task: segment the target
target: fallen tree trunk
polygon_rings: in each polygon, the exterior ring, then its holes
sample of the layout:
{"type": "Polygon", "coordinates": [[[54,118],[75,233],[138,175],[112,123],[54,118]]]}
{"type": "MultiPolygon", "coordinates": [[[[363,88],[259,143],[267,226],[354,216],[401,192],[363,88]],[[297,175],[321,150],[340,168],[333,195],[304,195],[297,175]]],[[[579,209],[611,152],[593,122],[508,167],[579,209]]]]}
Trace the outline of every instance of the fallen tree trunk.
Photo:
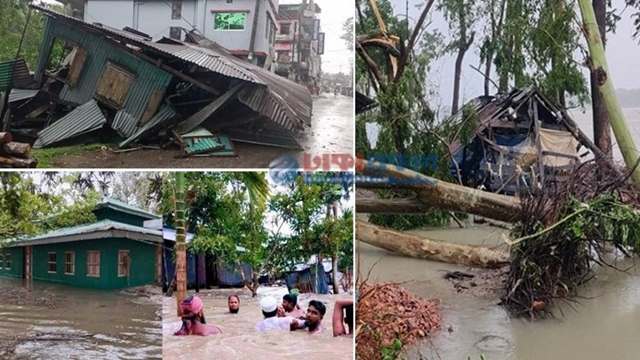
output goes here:
{"type": "Polygon", "coordinates": [[[24,168],[33,168],[37,166],[37,162],[34,158],[25,159],[13,157],[8,157],[0,156],[0,167],[24,168]]]}
{"type": "Polygon", "coordinates": [[[423,214],[432,209],[421,201],[415,198],[406,198],[384,199],[362,197],[358,197],[356,203],[356,211],[359,213],[382,214],[423,214]]]}
{"type": "Polygon", "coordinates": [[[31,152],[31,145],[27,143],[15,142],[9,142],[2,145],[3,152],[8,155],[12,155],[24,158],[28,158],[31,152]]]}
{"type": "Polygon", "coordinates": [[[411,189],[417,193],[417,199],[426,206],[430,206],[449,211],[469,213],[497,220],[509,222],[515,221],[520,211],[520,202],[518,198],[488,192],[442,181],[416,172],[411,170],[383,163],[359,160],[357,168],[358,172],[368,175],[381,175],[389,178],[382,182],[377,182],[358,181],[357,186],[364,188],[378,188],[382,186],[388,188],[398,188],[411,189]]]}
{"type": "Polygon", "coordinates": [[[7,132],[0,132],[0,144],[3,144],[11,142],[13,138],[12,137],[11,133],[7,132]]]}
{"type": "Polygon", "coordinates": [[[439,242],[426,239],[417,236],[390,230],[370,224],[361,220],[356,220],[356,235],[357,239],[368,244],[410,257],[463,265],[490,268],[495,268],[500,267],[509,263],[509,254],[506,252],[496,251],[489,248],[439,242]]]}

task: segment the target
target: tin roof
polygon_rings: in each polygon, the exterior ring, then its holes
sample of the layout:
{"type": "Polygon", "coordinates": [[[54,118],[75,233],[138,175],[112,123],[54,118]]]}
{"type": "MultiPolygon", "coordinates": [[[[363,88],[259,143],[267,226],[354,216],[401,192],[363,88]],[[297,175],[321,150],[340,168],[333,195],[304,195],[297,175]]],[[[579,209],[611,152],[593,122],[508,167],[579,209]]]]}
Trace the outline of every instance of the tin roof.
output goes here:
{"type": "Polygon", "coordinates": [[[101,203],[97,204],[95,208],[96,210],[104,208],[108,208],[122,212],[141,217],[147,219],[158,219],[162,217],[153,213],[118,200],[111,198],[105,198],[101,203]]]}
{"type": "Polygon", "coordinates": [[[28,237],[24,237],[10,240],[11,247],[21,246],[36,245],[91,240],[109,238],[125,238],[138,241],[160,243],[162,242],[162,231],[132,225],[110,220],[103,220],[98,222],[53,230],[44,234],[28,237]]]}
{"type": "Polygon", "coordinates": [[[39,90],[24,89],[17,89],[15,88],[11,90],[9,97],[9,103],[20,101],[32,98],[36,96],[38,94],[39,90]]]}
{"type": "Polygon", "coordinates": [[[100,129],[108,121],[98,106],[97,102],[93,99],[88,102],[76,108],[72,111],[49,126],[38,133],[38,137],[33,146],[35,148],[40,148],[48,146],[64,140],[94,131],[100,129]]]}
{"type": "MultiPolygon", "coordinates": [[[[90,31],[97,32],[116,41],[120,40],[145,50],[162,54],[192,64],[209,71],[228,77],[248,82],[256,86],[247,87],[240,92],[238,96],[239,101],[255,111],[269,118],[278,124],[290,130],[302,131],[310,125],[312,101],[311,96],[307,88],[251,63],[237,58],[224,48],[213,42],[199,35],[189,34],[194,43],[182,42],[166,38],[156,42],[130,32],[119,30],[100,24],[90,24],[78,19],[70,17],[36,5],[30,5],[34,8],[50,17],[63,20],[85,28],[90,31]]],[[[137,54],[131,46],[132,54],[137,54]]]]}
{"type": "Polygon", "coordinates": [[[34,81],[29,71],[26,63],[24,59],[9,60],[11,61],[0,62],[0,91],[5,91],[13,87],[26,88],[34,84],[34,81]]]}

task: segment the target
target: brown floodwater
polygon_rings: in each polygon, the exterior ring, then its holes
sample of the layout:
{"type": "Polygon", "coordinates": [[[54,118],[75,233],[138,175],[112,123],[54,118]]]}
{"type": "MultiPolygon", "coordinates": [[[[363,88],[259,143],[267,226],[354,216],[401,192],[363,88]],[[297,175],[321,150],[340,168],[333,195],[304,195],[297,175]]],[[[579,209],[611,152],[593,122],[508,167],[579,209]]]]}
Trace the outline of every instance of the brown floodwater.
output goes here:
{"type": "Polygon", "coordinates": [[[260,287],[257,298],[252,298],[247,292],[240,291],[241,307],[238,314],[229,314],[227,308],[227,295],[238,293],[238,290],[202,290],[199,295],[204,303],[207,323],[216,325],[222,328],[223,334],[205,337],[197,336],[176,336],[172,334],[180,328],[181,322],[177,316],[175,298],[164,297],[163,305],[163,358],[172,360],[183,359],[238,359],[247,360],[256,359],[337,360],[341,359],[348,360],[353,359],[353,336],[332,337],[331,316],[335,300],[341,298],[352,298],[350,294],[331,295],[301,294],[298,299],[301,306],[305,310],[309,301],[315,299],[325,303],[327,310],[322,323],[324,331],[316,335],[310,335],[305,331],[257,333],[254,326],[263,318],[258,305],[261,297],[271,295],[280,299],[287,292],[285,287],[260,287]]]}
{"type": "MultiPolygon", "coordinates": [[[[458,270],[477,274],[486,274],[486,270],[471,269],[461,266],[402,257],[363,243],[358,243],[359,259],[363,275],[377,262],[371,273],[369,281],[380,282],[407,282],[402,285],[413,293],[422,297],[440,299],[444,327],[429,340],[409,348],[406,355],[410,359],[479,359],[482,353],[489,360],[573,359],[590,360],[612,359],[627,360],[640,359],[640,260],[619,260],[618,265],[624,268],[633,267],[627,274],[608,269],[598,269],[596,278],[580,289],[580,302],[572,307],[564,306],[555,308],[558,318],[531,322],[527,320],[510,318],[504,309],[499,304],[499,291],[469,291],[457,292],[452,283],[442,278],[445,272],[458,270]]],[[[424,230],[416,232],[435,240],[491,246],[500,244],[507,230],[484,226],[475,226],[466,229],[424,230]]],[[[501,285],[496,283],[494,289],[501,285]]]]}
{"type": "MultiPolygon", "coordinates": [[[[77,288],[41,282],[32,282],[30,295],[39,300],[35,306],[32,301],[26,301],[24,305],[11,305],[0,301],[0,336],[5,337],[17,336],[19,340],[15,350],[14,359],[160,359],[162,354],[161,320],[160,322],[161,304],[147,297],[136,296],[118,291],[102,291],[77,288]]],[[[0,278],[0,292],[7,292],[10,288],[27,286],[22,280],[0,278]]]]}

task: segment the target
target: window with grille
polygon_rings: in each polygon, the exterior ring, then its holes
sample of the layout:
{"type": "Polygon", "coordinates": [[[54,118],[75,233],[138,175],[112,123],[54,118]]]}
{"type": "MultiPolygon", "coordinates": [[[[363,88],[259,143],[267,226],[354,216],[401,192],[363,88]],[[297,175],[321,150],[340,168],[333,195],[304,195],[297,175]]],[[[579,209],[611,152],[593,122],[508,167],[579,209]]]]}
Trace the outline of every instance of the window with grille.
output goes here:
{"type": "Polygon", "coordinates": [[[74,275],[75,273],[75,252],[65,252],[65,269],[65,275],[74,275]]]}
{"type": "Polygon", "coordinates": [[[57,256],[56,252],[49,252],[48,255],[48,272],[51,273],[56,273],[57,271],[57,256]]]}
{"type": "Polygon", "coordinates": [[[246,19],[248,12],[214,12],[214,30],[224,31],[233,30],[244,30],[245,28],[246,19]]]}
{"type": "Polygon", "coordinates": [[[87,276],[92,277],[100,277],[100,252],[98,251],[88,251],[87,256],[87,276]]]}
{"type": "Polygon", "coordinates": [[[118,277],[127,277],[129,276],[130,266],[130,262],[129,251],[127,250],[120,250],[118,253],[118,277]]]}
{"type": "Polygon", "coordinates": [[[172,19],[174,20],[178,20],[182,18],[182,0],[172,0],[172,19]]]}

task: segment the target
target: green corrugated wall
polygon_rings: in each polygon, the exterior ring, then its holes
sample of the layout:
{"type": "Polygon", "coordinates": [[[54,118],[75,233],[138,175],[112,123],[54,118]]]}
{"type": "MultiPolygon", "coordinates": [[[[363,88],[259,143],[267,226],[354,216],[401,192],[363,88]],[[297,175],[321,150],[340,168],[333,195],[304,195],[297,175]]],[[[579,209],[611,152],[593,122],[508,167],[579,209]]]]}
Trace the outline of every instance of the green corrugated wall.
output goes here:
{"type": "Polygon", "coordinates": [[[107,219],[136,226],[142,227],[146,219],[142,217],[129,214],[123,212],[108,208],[102,208],[93,211],[96,216],[97,221],[99,221],[107,219]]]}
{"type": "Polygon", "coordinates": [[[156,277],[156,245],[126,239],[113,238],[107,239],[82,241],[65,243],[33,246],[33,280],[39,280],[55,282],[81,287],[107,289],[114,289],[155,283],[156,277]],[[100,259],[100,278],[87,277],[87,251],[97,250],[101,252],[100,259]],[[130,278],[117,276],[118,250],[128,250],[131,261],[130,278]],[[64,275],[64,255],[65,251],[75,251],[75,275],[64,275]],[[48,273],[48,252],[57,252],[57,273],[48,273]]]}
{"type": "MultiPolygon", "coordinates": [[[[8,252],[11,257],[11,267],[9,270],[5,269],[4,262],[0,263],[0,276],[6,276],[11,277],[22,278],[23,276],[24,264],[23,266],[24,256],[24,248],[17,248],[13,247],[15,248],[1,249],[0,248],[0,252],[8,252]]],[[[2,260],[1,256],[0,260],[2,260]]]]}
{"type": "Polygon", "coordinates": [[[130,115],[139,120],[145,112],[149,100],[155,91],[165,89],[171,81],[172,76],[159,68],[121,49],[111,45],[110,41],[96,34],[86,32],[70,26],[64,22],[45,17],[45,27],[43,39],[40,49],[40,55],[38,67],[36,74],[36,79],[40,79],[46,67],[52,45],[55,38],[72,42],[85,49],[87,53],[87,57],[77,84],[72,88],[65,86],[59,95],[61,99],[75,103],[82,104],[90,100],[94,95],[97,83],[104,70],[106,63],[110,61],[130,71],[135,75],[136,79],[130,89],[123,107],[130,115]]]}

